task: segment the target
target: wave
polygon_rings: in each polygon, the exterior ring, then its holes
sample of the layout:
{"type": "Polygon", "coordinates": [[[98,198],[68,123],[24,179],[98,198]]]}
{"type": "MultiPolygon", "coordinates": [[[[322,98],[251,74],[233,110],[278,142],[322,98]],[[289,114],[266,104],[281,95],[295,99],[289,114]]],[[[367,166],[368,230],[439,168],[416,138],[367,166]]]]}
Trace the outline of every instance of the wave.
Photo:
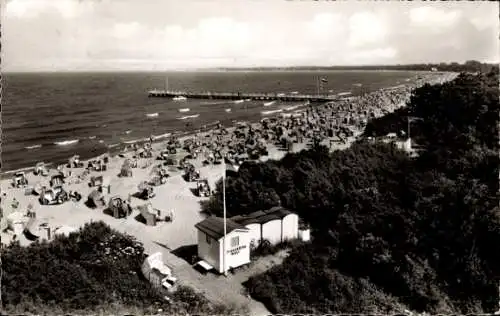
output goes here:
{"type": "Polygon", "coordinates": [[[349,95],[353,93],[351,92],[342,92],[337,94],[339,96],[349,95]]]}
{"type": "Polygon", "coordinates": [[[361,87],[363,85],[360,83],[354,83],[353,86],[361,87]]]}
{"type": "Polygon", "coordinates": [[[156,139],[160,139],[165,138],[171,136],[171,133],[164,133],[166,134],[157,135],[153,135],[153,137],[156,141],[156,139]]]}
{"type": "Polygon", "coordinates": [[[303,103],[305,104],[301,104],[287,107],[284,108],[285,111],[291,111],[304,106],[308,105],[308,103],[303,103]]]}
{"type": "Polygon", "coordinates": [[[268,115],[276,113],[279,113],[283,111],[283,109],[278,109],[278,110],[262,111],[261,112],[262,115],[268,115]]]}
{"type": "Polygon", "coordinates": [[[43,146],[40,144],[36,144],[38,145],[28,146],[27,146],[23,148],[30,150],[28,149],[33,149],[40,148],[43,146]]]}
{"type": "Polygon", "coordinates": [[[79,142],[79,139],[76,139],[72,140],[68,140],[64,141],[56,142],[54,144],[59,146],[63,146],[75,144],[79,142]]]}
{"type": "Polygon", "coordinates": [[[91,139],[95,139],[97,137],[95,136],[90,136],[87,138],[91,139]]]}
{"type": "Polygon", "coordinates": [[[125,131],[125,134],[129,134],[133,131],[132,130],[129,130],[125,131]]]}
{"type": "Polygon", "coordinates": [[[224,110],[226,111],[224,112],[230,112],[233,110],[229,108],[228,108],[224,110]]]}
{"type": "Polygon", "coordinates": [[[178,111],[182,113],[187,112],[191,111],[190,110],[189,108],[182,108],[178,110],[178,111]]]}
{"type": "Polygon", "coordinates": [[[272,101],[264,103],[264,106],[268,106],[272,105],[277,101],[272,101]]]}
{"type": "Polygon", "coordinates": [[[292,91],[291,94],[298,94],[300,92],[296,91],[292,91]]]}
{"type": "Polygon", "coordinates": [[[183,120],[191,118],[195,118],[199,117],[200,114],[195,114],[193,115],[183,116],[176,119],[183,120]]]}
{"type": "Polygon", "coordinates": [[[145,115],[148,117],[158,117],[159,114],[156,112],[154,113],[149,113],[145,115]]]}
{"type": "Polygon", "coordinates": [[[237,100],[233,102],[233,103],[237,104],[245,102],[245,100],[237,100]]]}
{"type": "Polygon", "coordinates": [[[213,105],[228,104],[228,101],[224,101],[220,102],[220,101],[218,102],[204,102],[199,104],[204,105],[213,105]]]}
{"type": "Polygon", "coordinates": [[[104,140],[99,140],[99,143],[104,143],[104,140]]]}

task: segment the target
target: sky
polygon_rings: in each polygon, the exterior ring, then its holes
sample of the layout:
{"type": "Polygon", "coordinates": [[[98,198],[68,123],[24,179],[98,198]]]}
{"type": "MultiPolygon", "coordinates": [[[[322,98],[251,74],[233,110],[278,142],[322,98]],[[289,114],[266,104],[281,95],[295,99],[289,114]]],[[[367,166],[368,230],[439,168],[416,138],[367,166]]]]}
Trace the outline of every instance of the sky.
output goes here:
{"type": "Polygon", "coordinates": [[[387,2],[355,1],[217,0],[1,0],[2,71],[104,71],[126,70],[157,71],[221,67],[266,67],[394,64],[478,61],[499,62],[499,5],[494,2],[418,2],[391,1],[387,2]]]}

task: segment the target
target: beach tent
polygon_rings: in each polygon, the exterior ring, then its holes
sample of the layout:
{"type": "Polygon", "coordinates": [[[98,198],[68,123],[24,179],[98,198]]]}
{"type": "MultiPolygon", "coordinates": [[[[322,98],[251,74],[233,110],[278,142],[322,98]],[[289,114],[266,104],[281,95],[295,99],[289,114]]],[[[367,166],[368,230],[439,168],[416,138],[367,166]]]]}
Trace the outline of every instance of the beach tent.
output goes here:
{"type": "Polygon", "coordinates": [[[7,219],[8,227],[13,230],[14,234],[19,235],[23,232],[25,226],[29,219],[29,218],[25,216],[22,212],[16,211],[17,212],[13,212],[7,216],[7,219]]]}
{"type": "Polygon", "coordinates": [[[128,164],[128,161],[130,160],[128,160],[122,165],[121,170],[119,176],[124,177],[132,177],[132,168],[129,162],[128,164]]]}
{"type": "Polygon", "coordinates": [[[52,169],[50,173],[50,186],[53,187],[62,186],[64,183],[64,176],[62,172],[58,170],[52,169]]]}
{"type": "Polygon", "coordinates": [[[120,197],[118,196],[113,196],[109,201],[108,208],[111,212],[114,218],[121,218],[129,216],[132,212],[132,208],[128,202],[120,197]]]}
{"type": "Polygon", "coordinates": [[[90,180],[89,186],[91,187],[100,186],[103,184],[103,176],[92,176],[90,180]]]}
{"type": "Polygon", "coordinates": [[[39,175],[46,176],[48,175],[48,171],[44,163],[45,162],[38,162],[35,166],[34,173],[35,175],[39,175]]]}
{"type": "Polygon", "coordinates": [[[105,206],[105,202],[102,193],[97,190],[94,190],[89,194],[88,198],[87,205],[92,208],[101,207],[105,206]]]}
{"type": "Polygon", "coordinates": [[[111,179],[109,177],[103,176],[102,180],[101,189],[102,187],[102,192],[106,194],[111,194],[111,179]]]}
{"type": "Polygon", "coordinates": [[[141,266],[141,270],[145,278],[154,286],[158,288],[162,286],[166,279],[171,279],[175,282],[176,279],[172,277],[172,269],[166,265],[163,261],[162,255],[159,251],[147,257],[141,266]]]}
{"type": "Polygon", "coordinates": [[[68,166],[71,168],[79,168],[83,167],[83,164],[84,163],[80,162],[80,156],[78,155],[74,155],[69,159],[68,166]]]}
{"type": "Polygon", "coordinates": [[[49,226],[48,222],[45,220],[41,220],[34,217],[30,218],[29,218],[28,222],[25,227],[24,232],[27,238],[32,240],[41,238],[43,239],[50,240],[52,236],[51,228],[49,226]]]}
{"type": "Polygon", "coordinates": [[[78,229],[75,228],[70,226],[58,226],[54,231],[54,235],[62,235],[67,237],[72,233],[78,232],[78,229]]]}
{"type": "Polygon", "coordinates": [[[35,195],[40,195],[42,193],[43,189],[44,186],[43,186],[41,182],[38,182],[34,184],[33,188],[32,188],[35,195]]]}
{"type": "Polygon", "coordinates": [[[155,226],[157,221],[157,217],[159,214],[159,210],[155,210],[150,203],[146,204],[138,207],[140,212],[140,213],[146,222],[146,225],[151,226],[155,226]]]}
{"type": "Polygon", "coordinates": [[[151,226],[155,226],[158,221],[163,221],[167,222],[169,221],[173,221],[174,214],[173,211],[167,212],[162,211],[153,207],[151,204],[152,203],[148,203],[137,207],[139,210],[141,215],[144,219],[146,221],[146,225],[151,226]]]}

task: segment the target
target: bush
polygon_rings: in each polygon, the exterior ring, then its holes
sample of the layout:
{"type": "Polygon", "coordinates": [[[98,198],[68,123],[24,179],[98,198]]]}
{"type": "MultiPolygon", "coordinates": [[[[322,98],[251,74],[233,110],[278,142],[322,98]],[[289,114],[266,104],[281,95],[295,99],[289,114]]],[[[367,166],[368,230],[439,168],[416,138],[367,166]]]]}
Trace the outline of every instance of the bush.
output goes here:
{"type": "MultiPolygon", "coordinates": [[[[500,262],[493,254],[498,252],[499,229],[493,223],[499,223],[498,201],[498,74],[480,75],[462,74],[452,82],[433,86],[427,85],[415,90],[408,107],[411,115],[422,118],[414,134],[426,147],[416,160],[389,144],[363,142],[355,143],[348,149],[330,154],[326,148],[317,145],[308,151],[287,155],[283,160],[242,165],[238,174],[227,178],[228,216],[245,214],[279,204],[294,211],[312,227],[314,243],[293,252],[282,265],[250,280],[249,291],[277,313],[297,313],[372,312],[374,307],[383,312],[403,304],[416,312],[445,313],[480,313],[497,311],[500,262]]],[[[371,133],[397,132],[386,125],[392,123],[393,127],[406,121],[406,112],[402,111],[372,123],[371,133]]],[[[219,189],[208,204],[211,213],[221,215],[221,196],[219,189]]],[[[268,254],[272,249],[265,247],[259,250],[268,254]]]]}
{"type": "MultiPolygon", "coordinates": [[[[69,237],[57,236],[52,242],[36,242],[27,247],[22,247],[17,243],[13,243],[1,250],[3,275],[2,286],[2,300],[6,313],[39,313],[43,311],[47,314],[59,314],[72,312],[79,314],[97,313],[106,314],[119,314],[123,311],[136,311],[130,314],[154,314],[161,308],[166,314],[207,313],[226,310],[224,306],[213,306],[205,298],[188,288],[182,288],[174,295],[172,304],[167,303],[162,296],[142,275],[140,268],[146,256],[142,244],[136,241],[133,237],[117,232],[102,222],[87,223],[78,233],[72,233],[69,237]]],[[[233,312],[234,308],[225,311],[233,312]]]]}

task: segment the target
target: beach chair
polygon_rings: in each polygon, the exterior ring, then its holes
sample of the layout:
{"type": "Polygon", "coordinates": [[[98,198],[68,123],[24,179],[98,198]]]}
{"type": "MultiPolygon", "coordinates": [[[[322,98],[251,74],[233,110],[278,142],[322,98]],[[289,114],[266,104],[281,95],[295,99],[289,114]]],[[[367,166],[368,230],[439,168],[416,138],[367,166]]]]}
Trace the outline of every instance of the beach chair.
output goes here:
{"type": "Polygon", "coordinates": [[[105,205],[104,197],[103,197],[102,193],[97,190],[93,190],[89,195],[86,203],[88,207],[93,208],[97,208],[104,207],[105,205]]]}
{"type": "Polygon", "coordinates": [[[23,186],[28,185],[28,181],[26,177],[24,172],[18,172],[14,174],[12,182],[12,186],[16,188],[22,187],[23,186]]]}
{"type": "Polygon", "coordinates": [[[92,176],[89,183],[89,187],[101,186],[103,183],[103,176],[92,176]]]}
{"type": "Polygon", "coordinates": [[[153,187],[150,185],[145,181],[144,181],[140,183],[138,187],[139,191],[138,197],[144,200],[147,200],[153,198],[155,195],[153,187]]]}
{"type": "Polygon", "coordinates": [[[129,216],[132,212],[132,208],[130,204],[125,200],[120,197],[116,196],[110,199],[108,206],[108,208],[114,218],[125,218],[129,216]]]}
{"type": "Polygon", "coordinates": [[[44,163],[45,162],[38,162],[35,167],[35,168],[33,172],[35,175],[39,175],[46,176],[48,175],[48,171],[44,163]]]}
{"type": "Polygon", "coordinates": [[[130,166],[128,165],[123,165],[120,171],[119,177],[132,177],[132,170],[130,166]]]}
{"type": "Polygon", "coordinates": [[[198,196],[201,197],[206,197],[210,196],[211,192],[211,190],[207,179],[197,180],[197,188],[198,196]]]}
{"type": "Polygon", "coordinates": [[[67,192],[61,187],[63,186],[54,186],[54,187],[47,189],[49,188],[42,187],[42,191],[39,198],[39,201],[41,205],[50,205],[61,204],[69,200],[69,196],[67,192]]]}

